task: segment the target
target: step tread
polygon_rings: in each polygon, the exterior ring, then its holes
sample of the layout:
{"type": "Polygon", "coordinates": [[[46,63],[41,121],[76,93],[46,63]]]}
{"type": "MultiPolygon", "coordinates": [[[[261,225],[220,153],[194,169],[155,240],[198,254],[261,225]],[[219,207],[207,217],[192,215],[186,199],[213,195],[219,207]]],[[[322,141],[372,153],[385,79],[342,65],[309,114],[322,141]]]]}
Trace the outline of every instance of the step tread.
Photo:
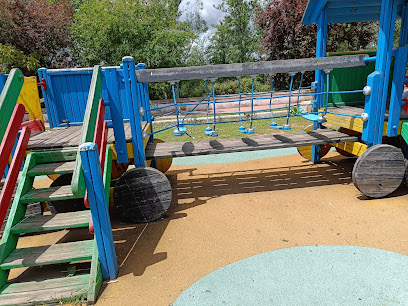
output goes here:
{"type": "Polygon", "coordinates": [[[58,186],[46,188],[36,189],[32,189],[25,194],[25,195],[21,197],[21,203],[27,203],[44,201],[49,200],[57,200],[70,199],[77,198],[73,195],[70,184],[65,186],[58,186]]]}
{"type": "Polygon", "coordinates": [[[85,298],[89,288],[89,283],[90,275],[87,274],[75,276],[58,278],[44,280],[19,283],[6,284],[3,288],[0,289],[0,305],[29,305],[41,303],[60,302],[65,299],[70,300],[75,300],[75,298],[85,298]]]}
{"type": "Polygon", "coordinates": [[[79,261],[91,259],[94,245],[94,240],[85,240],[74,242],[57,244],[37,247],[16,249],[10,253],[10,255],[1,263],[0,268],[6,270],[14,268],[36,266],[54,264],[58,263],[79,261]]]}
{"type": "Polygon", "coordinates": [[[65,213],[61,213],[54,215],[44,215],[29,216],[25,218],[11,229],[11,232],[16,234],[19,233],[29,233],[47,231],[65,229],[69,228],[73,228],[88,227],[91,214],[90,210],[85,210],[81,211],[65,213]]]}
{"type": "Polygon", "coordinates": [[[28,175],[39,175],[56,174],[72,173],[75,169],[76,161],[65,161],[63,162],[48,163],[42,164],[38,164],[28,171],[28,175]]]}

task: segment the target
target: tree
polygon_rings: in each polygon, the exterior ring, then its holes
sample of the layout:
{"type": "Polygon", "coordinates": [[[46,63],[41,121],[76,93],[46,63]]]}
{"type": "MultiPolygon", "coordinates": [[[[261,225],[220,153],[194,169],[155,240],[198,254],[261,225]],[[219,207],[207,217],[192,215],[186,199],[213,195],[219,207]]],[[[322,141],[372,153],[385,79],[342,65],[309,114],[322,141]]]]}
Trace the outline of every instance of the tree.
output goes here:
{"type": "Polygon", "coordinates": [[[75,14],[75,22],[72,29],[72,35],[76,44],[78,59],[82,65],[92,65],[97,64],[116,65],[120,64],[122,57],[126,55],[134,56],[136,62],[144,62],[149,67],[169,67],[180,66],[185,58],[193,40],[196,36],[189,29],[187,24],[178,22],[179,13],[178,8],[179,1],[152,0],[148,1],[126,0],[101,0],[99,1],[84,1],[75,14]]]}
{"type": "MultiPolygon", "coordinates": [[[[22,52],[24,57],[38,60],[38,64],[47,67],[57,67],[69,65],[71,59],[69,54],[72,43],[69,33],[72,24],[73,8],[69,0],[52,1],[42,0],[0,0],[0,44],[7,45],[22,52]]],[[[6,51],[6,48],[1,49],[6,51]]],[[[30,71],[31,73],[36,71],[30,71]]]]}
{"type": "Polygon", "coordinates": [[[215,64],[222,63],[241,63],[251,61],[256,59],[259,49],[259,43],[261,35],[258,27],[254,24],[253,20],[256,11],[260,5],[259,0],[250,0],[246,1],[238,0],[224,0],[217,8],[226,14],[224,19],[220,24],[216,26],[216,30],[211,40],[211,44],[209,47],[209,51],[211,62],[215,64]]]}
{"type": "MultiPolygon", "coordinates": [[[[308,2],[301,0],[271,0],[265,8],[257,11],[256,22],[263,30],[263,34],[261,44],[265,49],[268,60],[276,60],[315,57],[316,51],[316,25],[303,25],[301,21],[308,2]]],[[[328,24],[327,52],[344,51],[358,51],[364,49],[376,40],[376,24],[371,22],[362,22],[358,23],[328,24]]],[[[275,77],[274,84],[278,87],[285,87],[287,80],[282,74],[275,77]]],[[[310,73],[306,75],[305,82],[310,82],[314,75],[310,73]]]]}
{"type": "MultiPolygon", "coordinates": [[[[269,60],[282,59],[306,58],[315,56],[316,48],[316,25],[303,25],[301,21],[308,2],[301,0],[273,0],[268,3],[266,8],[258,11],[256,18],[256,22],[263,30],[263,34],[261,42],[267,53],[269,60]]],[[[329,24],[328,31],[327,52],[344,51],[358,51],[368,46],[376,37],[375,24],[370,22],[329,24]]]]}

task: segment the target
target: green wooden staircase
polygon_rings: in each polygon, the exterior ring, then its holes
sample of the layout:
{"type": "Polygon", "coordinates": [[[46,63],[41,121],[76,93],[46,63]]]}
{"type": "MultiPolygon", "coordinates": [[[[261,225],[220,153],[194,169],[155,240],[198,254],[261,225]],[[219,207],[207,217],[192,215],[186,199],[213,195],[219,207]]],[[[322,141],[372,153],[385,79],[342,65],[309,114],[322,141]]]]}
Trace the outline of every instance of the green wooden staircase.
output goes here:
{"type": "MultiPolygon", "coordinates": [[[[27,155],[24,167],[19,177],[19,182],[0,245],[0,305],[37,305],[47,303],[71,303],[84,302],[91,303],[95,302],[102,283],[102,273],[95,236],[85,232],[87,239],[80,235],[73,241],[23,248],[19,247],[18,243],[21,236],[25,236],[31,241],[46,241],[48,236],[42,239],[37,236],[46,235],[51,231],[67,230],[69,234],[78,232],[77,228],[88,228],[91,215],[90,210],[86,210],[52,215],[25,216],[27,204],[45,201],[55,201],[81,198],[85,196],[85,184],[81,159],[78,147],[55,150],[34,151],[27,155]],[[32,187],[36,176],[72,173],[72,180],[70,185],[36,189],[32,187]],[[10,277],[10,269],[29,268],[16,278],[10,277]],[[33,273],[29,270],[36,269],[33,273]]],[[[100,67],[95,65],[90,87],[87,105],[85,112],[80,144],[99,140],[107,137],[107,128],[104,124],[104,103],[100,99],[102,84],[100,67]],[[102,134],[102,126],[105,130],[102,134]]],[[[106,155],[104,161],[103,180],[107,197],[109,197],[110,180],[112,163],[112,156],[110,147],[106,145],[106,141],[101,140],[101,147],[106,149],[106,155]]]]}
{"type": "Polygon", "coordinates": [[[77,152],[77,148],[54,151],[33,152],[28,155],[24,168],[20,176],[20,182],[18,186],[0,246],[0,305],[18,305],[46,303],[56,303],[83,300],[93,304],[102,283],[102,277],[97,248],[95,239],[77,241],[27,248],[17,248],[18,241],[21,235],[27,234],[34,235],[42,235],[50,231],[66,229],[85,228],[89,227],[90,210],[66,213],[25,217],[26,208],[28,203],[51,200],[53,201],[77,198],[71,191],[71,185],[39,189],[33,189],[34,178],[41,175],[73,173],[75,168],[77,152]],[[53,268],[48,266],[64,263],[79,263],[83,265],[89,263],[83,272],[72,275],[72,273],[62,277],[42,279],[26,282],[9,282],[8,278],[10,270],[18,268],[40,266],[48,272],[53,268]]]}

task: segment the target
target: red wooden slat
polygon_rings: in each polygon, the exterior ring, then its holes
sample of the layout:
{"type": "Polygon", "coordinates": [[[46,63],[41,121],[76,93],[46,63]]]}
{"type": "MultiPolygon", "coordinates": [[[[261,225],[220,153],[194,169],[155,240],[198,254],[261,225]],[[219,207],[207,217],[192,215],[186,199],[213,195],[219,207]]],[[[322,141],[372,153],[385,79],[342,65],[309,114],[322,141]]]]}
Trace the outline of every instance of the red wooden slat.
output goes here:
{"type": "Polygon", "coordinates": [[[41,120],[37,119],[29,121],[28,121],[21,124],[21,129],[24,127],[29,127],[31,131],[31,136],[33,136],[42,132],[46,129],[45,128],[41,120]]]}
{"type": "Polygon", "coordinates": [[[17,104],[14,108],[14,110],[11,117],[4,136],[2,142],[0,146],[0,177],[2,176],[7,165],[9,160],[10,155],[19,131],[21,123],[25,114],[25,107],[21,104],[17,104]]]}
{"type": "MultiPolygon", "coordinates": [[[[18,177],[22,163],[24,159],[31,132],[28,127],[23,127],[19,139],[12,162],[10,166],[10,169],[0,195],[0,228],[1,228],[9,206],[18,177]]],[[[14,144],[14,140],[9,142],[14,144]]]]}

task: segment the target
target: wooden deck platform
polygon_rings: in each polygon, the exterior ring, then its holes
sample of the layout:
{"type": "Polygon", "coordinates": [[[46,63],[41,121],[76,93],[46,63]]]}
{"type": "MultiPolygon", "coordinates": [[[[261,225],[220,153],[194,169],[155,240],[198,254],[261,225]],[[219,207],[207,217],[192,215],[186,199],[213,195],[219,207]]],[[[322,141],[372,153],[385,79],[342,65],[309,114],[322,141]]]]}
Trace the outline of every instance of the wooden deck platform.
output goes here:
{"type": "Polygon", "coordinates": [[[146,148],[146,159],[156,159],[174,157],[192,156],[238,152],[252,151],[270,149],[294,147],[335,143],[359,141],[357,137],[352,136],[330,129],[322,130],[272,135],[257,136],[249,138],[223,139],[216,139],[208,141],[165,143],[148,144],[146,148]]]}
{"type": "MultiPolygon", "coordinates": [[[[39,134],[32,136],[29,141],[27,150],[39,150],[57,148],[70,147],[74,147],[79,145],[82,130],[82,126],[72,126],[70,127],[57,127],[39,134]]],[[[132,138],[130,124],[128,123],[124,123],[125,135],[127,142],[131,142],[132,138]]],[[[109,128],[108,141],[109,145],[110,144],[114,143],[114,135],[113,128],[109,128]]]]}

